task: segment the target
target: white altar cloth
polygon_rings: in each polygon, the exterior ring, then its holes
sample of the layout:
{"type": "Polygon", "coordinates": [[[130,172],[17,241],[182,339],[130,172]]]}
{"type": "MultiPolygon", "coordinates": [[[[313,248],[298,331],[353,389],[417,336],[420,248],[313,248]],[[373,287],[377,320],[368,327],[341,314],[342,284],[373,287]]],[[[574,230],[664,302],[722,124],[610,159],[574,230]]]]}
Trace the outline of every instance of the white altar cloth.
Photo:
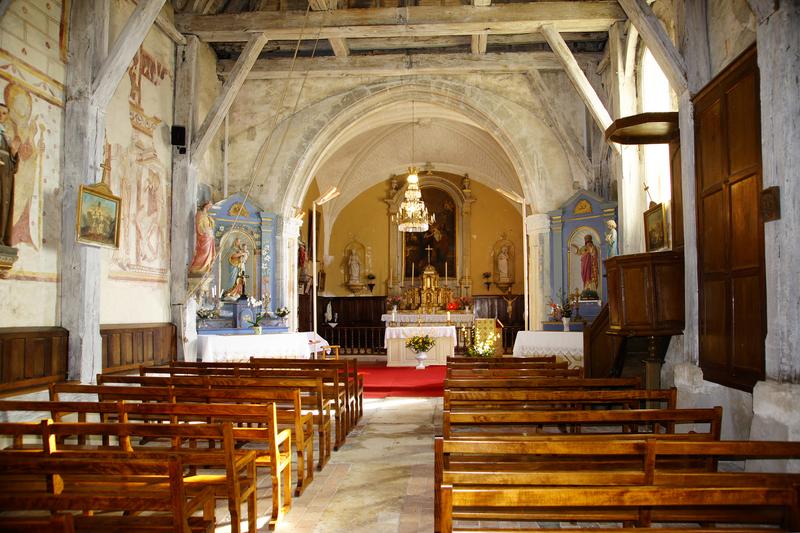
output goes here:
{"type": "Polygon", "coordinates": [[[198,359],[205,362],[249,361],[250,357],[278,357],[312,359],[317,351],[328,346],[328,342],[317,334],[315,341],[313,332],[302,332],[298,333],[282,333],[258,335],[199,335],[197,340],[198,348],[198,359]]]}
{"type": "Polygon", "coordinates": [[[583,367],[583,332],[534,331],[519,331],[516,337],[513,349],[513,357],[523,357],[553,355],[559,356],[569,361],[571,367],[583,367]]]}
{"type": "Polygon", "coordinates": [[[417,366],[416,353],[405,346],[406,339],[411,337],[428,335],[436,341],[432,349],[427,352],[426,365],[445,365],[447,357],[453,356],[457,338],[455,326],[428,326],[426,327],[387,327],[385,334],[385,346],[387,350],[387,366],[391,367],[398,366],[417,366]]]}
{"type": "MultiPolygon", "coordinates": [[[[443,324],[447,322],[447,316],[446,312],[433,314],[421,314],[397,311],[396,313],[386,313],[381,315],[381,320],[390,324],[414,324],[419,323],[424,324],[439,323],[443,324]]],[[[450,322],[457,325],[468,324],[473,324],[475,316],[471,313],[456,311],[450,311],[450,322]]]]}

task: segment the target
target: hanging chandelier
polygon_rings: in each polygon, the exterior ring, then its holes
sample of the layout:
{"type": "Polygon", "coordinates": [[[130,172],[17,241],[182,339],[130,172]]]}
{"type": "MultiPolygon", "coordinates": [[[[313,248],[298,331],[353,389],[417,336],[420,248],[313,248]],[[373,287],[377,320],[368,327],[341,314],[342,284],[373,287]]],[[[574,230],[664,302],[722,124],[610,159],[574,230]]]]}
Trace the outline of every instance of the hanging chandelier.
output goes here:
{"type": "MultiPolygon", "coordinates": [[[[435,215],[428,216],[427,208],[422,200],[422,196],[419,187],[419,180],[416,167],[410,166],[407,178],[407,186],[404,195],[404,200],[401,204],[398,213],[398,230],[405,232],[423,232],[428,230],[430,225],[435,221],[435,215]]],[[[411,154],[412,166],[414,159],[414,103],[412,99],[411,145],[411,154]]]]}

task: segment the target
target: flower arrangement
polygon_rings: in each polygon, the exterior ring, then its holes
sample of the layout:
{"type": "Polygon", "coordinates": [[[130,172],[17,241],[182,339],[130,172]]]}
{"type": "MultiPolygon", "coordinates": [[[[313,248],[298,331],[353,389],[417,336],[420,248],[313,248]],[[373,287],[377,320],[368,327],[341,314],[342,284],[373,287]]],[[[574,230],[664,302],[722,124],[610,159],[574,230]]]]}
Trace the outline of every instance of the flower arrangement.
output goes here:
{"type": "Polygon", "coordinates": [[[288,307],[278,307],[280,308],[276,309],[275,313],[277,316],[282,318],[287,316],[291,313],[288,307]]]}
{"type": "Polygon", "coordinates": [[[557,304],[550,299],[548,305],[551,310],[551,315],[554,320],[559,320],[563,318],[569,318],[572,316],[573,304],[572,298],[564,294],[563,291],[559,291],[559,299],[560,303],[557,304]]]}
{"type": "Polygon", "coordinates": [[[454,310],[462,310],[472,305],[472,298],[465,296],[457,297],[446,304],[446,309],[451,311],[454,310]]]}
{"type": "Polygon", "coordinates": [[[391,308],[392,307],[396,307],[400,305],[402,301],[401,297],[397,295],[393,295],[386,298],[387,306],[391,308]]]}
{"type": "Polygon", "coordinates": [[[487,279],[491,278],[491,273],[487,271],[482,273],[482,278],[485,280],[489,280],[487,279]]]}
{"type": "Polygon", "coordinates": [[[265,319],[269,317],[269,311],[263,311],[256,313],[252,320],[246,320],[251,326],[256,327],[261,327],[262,323],[265,319]]]}
{"type": "Polygon", "coordinates": [[[373,273],[368,273],[366,276],[367,279],[372,282],[373,281],[377,278],[376,277],[373,273]]]}
{"type": "Polygon", "coordinates": [[[414,336],[410,338],[406,341],[406,347],[409,348],[416,353],[426,352],[432,348],[435,344],[435,340],[428,335],[422,336],[414,336]]]}
{"type": "Polygon", "coordinates": [[[484,332],[480,335],[474,326],[472,329],[471,341],[466,348],[466,354],[470,357],[493,357],[495,353],[496,342],[499,337],[498,332],[484,332]]]}
{"type": "Polygon", "coordinates": [[[217,310],[215,309],[199,308],[196,313],[198,318],[202,319],[206,319],[215,318],[217,315],[217,310]]]}
{"type": "Polygon", "coordinates": [[[457,299],[460,305],[460,308],[464,309],[468,307],[472,306],[473,302],[472,298],[468,296],[462,296],[457,299]]]}

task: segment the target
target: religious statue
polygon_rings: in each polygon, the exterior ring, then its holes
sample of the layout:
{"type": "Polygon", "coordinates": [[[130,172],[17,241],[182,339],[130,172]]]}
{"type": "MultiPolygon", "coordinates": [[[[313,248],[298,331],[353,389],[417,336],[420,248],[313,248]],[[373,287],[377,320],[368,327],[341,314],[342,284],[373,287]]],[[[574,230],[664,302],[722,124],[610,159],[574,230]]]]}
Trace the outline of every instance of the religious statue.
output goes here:
{"type": "Polygon", "coordinates": [[[360,284],[360,260],[357,253],[356,249],[351,249],[350,254],[348,261],[348,282],[351,284],[360,284]]]}
{"type": "Polygon", "coordinates": [[[607,247],[607,258],[615,257],[619,254],[618,250],[616,222],[613,220],[609,220],[606,222],[607,228],[605,235],[605,240],[607,247]]]}
{"type": "Polygon", "coordinates": [[[574,244],[575,253],[581,257],[581,276],[583,284],[583,291],[597,291],[598,287],[599,272],[598,261],[598,250],[594,244],[591,233],[584,236],[584,246],[580,247],[574,244]]]}
{"type": "Polygon", "coordinates": [[[509,273],[509,253],[508,246],[502,246],[502,247],[496,258],[497,266],[497,271],[500,281],[505,281],[510,278],[509,273]]]}
{"type": "Polygon", "coordinates": [[[14,188],[14,182],[20,156],[6,135],[5,126],[9,113],[9,108],[4,104],[0,102],[0,244],[11,247],[11,239],[13,220],[14,188]]]}
{"type": "Polygon", "coordinates": [[[245,278],[246,280],[245,268],[246,262],[249,256],[249,250],[246,243],[241,242],[237,237],[233,245],[231,253],[227,259],[232,268],[230,278],[231,286],[223,292],[222,298],[226,300],[235,300],[247,295],[246,294],[245,278]]]}
{"type": "Polygon", "coordinates": [[[205,201],[197,212],[195,218],[195,249],[193,258],[189,268],[189,276],[201,276],[210,270],[215,256],[214,239],[214,221],[208,211],[212,204],[210,201],[205,201]]]}

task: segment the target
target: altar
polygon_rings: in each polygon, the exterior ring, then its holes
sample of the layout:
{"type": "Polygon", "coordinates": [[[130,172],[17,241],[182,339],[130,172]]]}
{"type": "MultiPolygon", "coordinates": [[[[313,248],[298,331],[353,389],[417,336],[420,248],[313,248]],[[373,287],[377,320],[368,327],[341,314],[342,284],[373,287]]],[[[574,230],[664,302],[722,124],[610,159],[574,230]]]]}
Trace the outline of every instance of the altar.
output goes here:
{"type": "Polygon", "coordinates": [[[387,350],[387,366],[391,367],[404,366],[416,366],[417,362],[415,358],[417,354],[405,346],[407,339],[416,336],[428,335],[435,340],[435,345],[427,354],[426,365],[445,365],[448,357],[453,357],[457,339],[455,326],[401,327],[387,327],[385,335],[385,346],[387,350]]]}
{"type": "Polygon", "coordinates": [[[325,350],[328,346],[328,341],[313,332],[301,332],[297,333],[279,333],[264,335],[197,335],[197,348],[198,360],[205,362],[248,362],[251,357],[273,357],[314,359],[318,351],[325,350]]]}
{"type": "Polygon", "coordinates": [[[571,368],[583,368],[583,332],[533,331],[519,331],[516,337],[513,349],[513,357],[523,357],[555,355],[568,361],[571,368]]]}

